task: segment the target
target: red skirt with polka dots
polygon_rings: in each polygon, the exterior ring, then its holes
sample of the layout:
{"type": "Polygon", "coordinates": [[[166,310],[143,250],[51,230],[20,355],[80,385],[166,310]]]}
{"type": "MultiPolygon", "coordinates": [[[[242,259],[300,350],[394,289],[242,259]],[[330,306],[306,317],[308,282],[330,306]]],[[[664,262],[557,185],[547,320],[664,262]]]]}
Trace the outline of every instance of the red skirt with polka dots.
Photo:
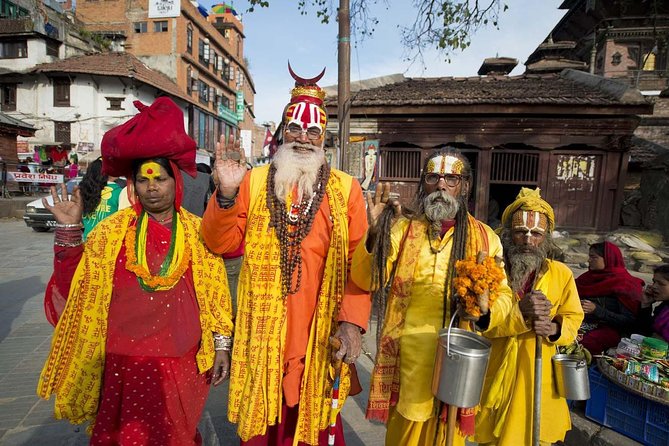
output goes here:
{"type": "Polygon", "coordinates": [[[98,446],[199,446],[203,443],[197,427],[206,402],[209,389],[208,374],[199,374],[195,358],[197,347],[180,358],[128,356],[108,353],[106,359],[103,386],[100,405],[90,444],[98,446]]]}

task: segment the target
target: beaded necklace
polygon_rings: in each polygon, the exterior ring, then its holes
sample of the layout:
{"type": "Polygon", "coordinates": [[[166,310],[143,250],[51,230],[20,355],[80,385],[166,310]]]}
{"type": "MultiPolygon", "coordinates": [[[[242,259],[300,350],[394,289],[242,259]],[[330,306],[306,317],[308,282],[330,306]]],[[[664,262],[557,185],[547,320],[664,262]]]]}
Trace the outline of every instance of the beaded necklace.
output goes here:
{"type": "Polygon", "coordinates": [[[330,175],[330,168],[327,163],[320,167],[313,195],[309,198],[303,197],[299,204],[293,203],[287,212],[285,204],[274,193],[276,168],[273,164],[269,170],[267,185],[267,204],[270,214],[270,227],[274,227],[280,246],[280,259],[282,294],[285,298],[289,294],[294,294],[300,289],[302,273],[301,243],[309,232],[325,194],[326,185],[330,175]],[[293,274],[297,267],[297,278],[293,287],[293,274]]]}
{"type": "Polygon", "coordinates": [[[436,234],[433,239],[433,233],[436,232],[431,229],[433,228],[428,228],[428,240],[430,245],[430,249],[433,254],[437,254],[441,252],[448,245],[446,244],[442,245],[444,246],[438,247],[441,243],[441,239],[437,240],[436,239],[437,245],[436,249],[434,241],[435,242],[434,238],[436,238],[436,234]]]}

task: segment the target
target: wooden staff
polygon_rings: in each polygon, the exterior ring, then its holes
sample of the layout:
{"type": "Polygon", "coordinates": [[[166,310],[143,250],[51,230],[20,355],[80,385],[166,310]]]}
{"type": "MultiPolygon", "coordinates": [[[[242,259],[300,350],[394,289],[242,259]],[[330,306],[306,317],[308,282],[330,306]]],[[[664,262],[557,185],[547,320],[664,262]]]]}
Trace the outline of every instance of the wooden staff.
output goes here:
{"type": "MultiPolygon", "coordinates": [[[[335,374],[332,391],[330,419],[328,441],[328,446],[334,446],[335,442],[336,423],[339,406],[339,393],[342,359],[338,359],[334,363],[335,374]]],[[[341,340],[332,336],[330,343],[334,352],[338,351],[341,347],[341,340]]]]}
{"type": "MultiPolygon", "coordinates": [[[[540,426],[542,386],[542,345],[543,343],[542,336],[536,335],[535,338],[535,363],[534,386],[534,394],[532,426],[532,446],[540,446],[540,426]]],[[[540,266],[535,272],[532,288],[532,292],[535,290],[540,272],[540,266]]]]}

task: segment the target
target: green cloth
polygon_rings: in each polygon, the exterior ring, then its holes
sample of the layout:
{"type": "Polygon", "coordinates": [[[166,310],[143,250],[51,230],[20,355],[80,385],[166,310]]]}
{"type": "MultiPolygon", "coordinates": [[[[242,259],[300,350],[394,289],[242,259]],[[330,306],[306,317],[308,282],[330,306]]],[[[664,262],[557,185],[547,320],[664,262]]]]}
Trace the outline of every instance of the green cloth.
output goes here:
{"type": "Polygon", "coordinates": [[[83,217],[83,224],[84,228],[83,239],[86,240],[88,235],[98,223],[118,210],[119,206],[119,199],[122,189],[116,182],[108,182],[101,192],[100,202],[95,210],[89,214],[83,217]]]}

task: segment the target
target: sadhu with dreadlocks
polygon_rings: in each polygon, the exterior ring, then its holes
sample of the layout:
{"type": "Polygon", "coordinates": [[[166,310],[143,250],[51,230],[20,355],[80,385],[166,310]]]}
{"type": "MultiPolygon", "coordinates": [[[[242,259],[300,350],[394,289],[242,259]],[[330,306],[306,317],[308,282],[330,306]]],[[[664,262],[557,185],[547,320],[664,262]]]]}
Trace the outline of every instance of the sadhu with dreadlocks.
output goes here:
{"type": "MultiPolygon", "coordinates": [[[[432,395],[431,384],[439,329],[446,326],[456,308],[451,285],[455,272],[455,261],[476,255],[483,250],[491,256],[502,256],[501,242],[490,227],[475,219],[467,210],[467,200],[471,185],[471,170],[468,160],[456,149],[450,148],[430,154],[424,165],[416,198],[412,206],[396,218],[388,205],[389,185],[378,186],[374,199],[368,198],[371,226],[366,243],[361,243],[355,251],[351,273],[353,281],[363,289],[378,288],[375,294],[375,313],[379,320],[378,347],[375,367],[372,376],[367,418],[387,423],[386,445],[432,445],[436,438],[441,443],[445,435],[444,408],[432,395]],[[387,297],[384,283],[389,283],[387,297]]],[[[511,306],[511,291],[503,278],[496,301],[488,313],[484,309],[477,323],[482,330],[499,325],[509,313],[511,306]]],[[[464,445],[464,437],[473,433],[475,409],[459,409],[458,428],[454,444],[464,445]]]]}
{"type": "Polygon", "coordinates": [[[538,440],[542,446],[563,440],[571,425],[570,415],[566,400],[558,394],[552,371],[551,357],[557,352],[557,346],[570,345],[574,341],[584,316],[572,272],[566,265],[551,258],[558,252],[552,238],[555,221],[553,209],[540,195],[539,189],[522,188],[515,201],[508,206],[502,216],[501,238],[505,254],[505,267],[515,298],[515,303],[507,323],[488,332],[488,336],[493,338],[490,361],[481,399],[482,410],[477,419],[476,440],[480,445],[495,446],[532,445],[533,416],[538,414],[540,433],[538,440]],[[534,379],[537,339],[541,342],[541,390],[538,401],[534,393],[534,379]]]}
{"type": "MultiPolygon", "coordinates": [[[[327,165],[323,147],[327,117],[323,104],[325,93],[315,83],[321,78],[303,79],[293,74],[296,83],[290,104],[285,108],[280,132],[283,140],[269,165],[246,171],[243,153],[234,147],[227,151],[219,143],[215,168],[220,181],[215,198],[211,200],[204,215],[201,232],[207,245],[217,253],[234,252],[243,240],[245,249],[237,295],[237,310],[228,411],[229,420],[237,424],[242,445],[292,445],[294,440],[300,444],[327,444],[333,382],[331,362],[333,354],[345,362],[341,370],[339,401],[344,401],[349,391],[350,370],[361,350],[361,330],[366,328],[371,305],[368,292],[347,287],[350,257],[367,230],[364,201],[358,180],[327,165]],[[341,340],[341,348],[334,351],[329,342],[330,336],[341,340]]],[[[344,445],[344,436],[338,419],[335,445],[344,445]]]]}

